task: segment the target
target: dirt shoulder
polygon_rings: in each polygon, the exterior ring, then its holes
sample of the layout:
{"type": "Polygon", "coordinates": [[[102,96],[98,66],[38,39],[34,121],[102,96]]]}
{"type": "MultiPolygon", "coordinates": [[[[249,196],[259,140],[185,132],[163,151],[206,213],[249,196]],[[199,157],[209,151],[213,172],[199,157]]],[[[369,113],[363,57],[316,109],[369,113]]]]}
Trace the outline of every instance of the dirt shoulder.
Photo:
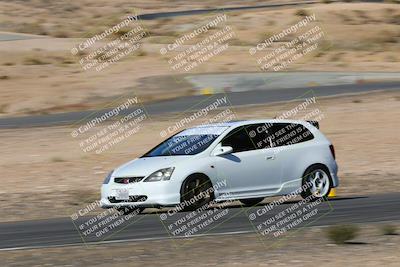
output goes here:
{"type": "MultiPolygon", "coordinates": [[[[0,201],[2,202],[1,221],[7,221],[68,216],[91,201],[98,199],[101,183],[108,172],[121,164],[141,155],[163,140],[160,136],[160,132],[180,120],[185,115],[153,116],[144,122],[140,131],[122,141],[113,148],[98,155],[93,152],[85,152],[81,149],[77,140],[70,135],[75,128],[65,127],[56,127],[1,130],[0,135],[2,155],[0,163],[1,178],[0,201]]],[[[400,92],[394,91],[317,99],[317,106],[325,116],[320,122],[322,131],[335,145],[341,183],[338,192],[339,196],[394,192],[400,192],[400,167],[398,153],[400,146],[398,131],[392,126],[395,120],[400,117],[400,92]]],[[[301,103],[296,101],[277,104],[260,105],[249,107],[232,108],[238,119],[272,118],[301,103]]]]}
{"type": "MultiPolygon", "coordinates": [[[[398,19],[400,12],[400,5],[376,3],[345,3],[325,4],[269,10],[265,9],[228,12],[226,22],[213,28],[209,33],[216,33],[226,26],[230,27],[235,34],[228,42],[229,48],[189,71],[173,70],[168,63],[178,52],[160,55],[160,48],[164,47],[215,18],[216,14],[206,14],[154,20],[142,22],[148,33],[141,41],[141,47],[101,71],[97,71],[93,68],[85,71],[79,62],[84,56],[72,56],[71,51],[75,46],[123,20],[131,13],[130,6],[125,11],[117,8],[112,8],[96,17],[96,11],[87,12],[86,8],[74,9],[75,3],[66,5],[65,18],[46,11],[46,6],[41,6],[37,11],[26,10],[27,6],[17,3],[0,3],[7,6],[5,10],[21,9],[31,15],[23,28],[31,33],[41,34],[37,30],[41,28],[49,32],[46,38],[15,41],[0,42],[0,109],[0,116],[53,113],[58,112],[90,109],[108,102],[111,98],[125,93],[130,90],[135,90],[146,102],[195,94],[196,90],[190,84],[164,81],[178,79],[182,76],[200,73],[237,72],[258,72],[260,68],[255,57],[250,56],[249,49],[254,46],[309,16],[315,14],[315,24],[320,26],[324,33],[323,39],[316,50],[290,64],[284,71],[400,71],[399,48],[400,28],[398,19]],[[159,79],[154,76],[168,76],[159,79]],[[72,19],[67,17],[79,14],[72,19]],[[59,25],[65,19],[69,21],[59,25]]],[[[13,25],[22,26],[20,16],[13,16],[11,12],[0,17],[0,21],[9,21],[3,25],[13,25]]],[[[210,34],[202,34],[190,40],[187,45],[195,44],[204,40],[210,34]]],[[[291,42],[297,35],[292,34],[280,41],[291,42]]],[[[118,36],[110,36],[108,40],[99,41],[103,46],[118,36]]],[[[139,1],[137,5],[149,6],[143,1],[139,1]]],[[[156,6],[162,1],[152,1],[156,6]]],[[[164,3],[160,9],[168,5],[164,3]]],[[[37,1],[31,1],[34,6],[37,1]]]]}
{"type": "MultiPolygon", "coordinates": [[[[253,234],[246,234],[230,236],[219,236],[203,237],[181,240],[145,241],[91,246],[87,247],[81,246],[0,252],[2,260],[2,266],[107,266],[113,267],[128,266],[157,266],[161,264],[169,266],[238,266],[242,267],[259,266],[309,266],[321,261],[326,266],[341,266],[345,265],[359,267],[384,265],[391,267],[398,266],[399,257],[400,235],[383,235],[382,230],[383,224],[370,224],[360,226],[359,236],[350,243],[342,245],[336,245],[326,237],[326,228],[317,227],[291,231],[277,241],[260,240],[260,236],[253,234]],[[191,251],[196,253],[187,253],[191,251]]],[[[399,223],[393,224],[399,228],[399,223]]]]}

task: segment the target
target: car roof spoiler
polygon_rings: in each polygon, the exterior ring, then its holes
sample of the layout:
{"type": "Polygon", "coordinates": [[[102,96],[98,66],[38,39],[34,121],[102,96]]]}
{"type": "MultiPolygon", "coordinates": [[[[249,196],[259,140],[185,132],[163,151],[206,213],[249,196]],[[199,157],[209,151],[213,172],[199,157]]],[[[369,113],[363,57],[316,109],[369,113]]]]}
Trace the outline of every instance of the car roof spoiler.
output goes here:
{"type": "Polygon", "coordinates": [[[318,121],[308,120],[307,122],[309,123],[318,129],[319,129],[319,122],[318,121]]]}

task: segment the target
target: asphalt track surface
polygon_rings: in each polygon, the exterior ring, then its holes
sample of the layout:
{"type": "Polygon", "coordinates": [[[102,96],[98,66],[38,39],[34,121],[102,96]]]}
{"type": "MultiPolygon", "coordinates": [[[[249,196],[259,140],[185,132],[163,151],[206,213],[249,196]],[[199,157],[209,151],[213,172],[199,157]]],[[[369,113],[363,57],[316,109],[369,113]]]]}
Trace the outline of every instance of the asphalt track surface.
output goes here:
{"type": "MultiPolygon", "coordinates": [[[[138,18],[144,20],[150,20],[162,18],[175,17],[183,16],[196,15],[207,13],[213,13],[233,11],[247,10],[269,8],[278,8],[294,6],[299,5],[303,5],[318,4],[322,1],[295,1],[297,2],[279,3],[274,3],[262,5],[232,7],[211,8],[207,9],[184,10],[182,11],[163,12],[151,13],[139,15],[138,18]]],[[[384,1],[382,0],[361,0],[358,2],[371,3],[379,3],[384,1]]],[[[341,2],[340,0],[336,2],[341,2]]]]}
{"type": "Polygon", "coordinates": [[[184,16],[196,15],[208,13],[213,13],[233,11],[246,10],[258,9],[267,8],[276,8],[294,6],[298,5],[302,5],[315,4],[320,3],[320,1],[297,1],[299,2],[283,3],[274,3],[262,5],[249,6],[231,7],[214,8],[202,9],[187,10],[179,11],[166,12],[162,12],[142,14],[137,17],[142,20],[151,20],[155,19],[164,18],[184,16]]]}
{"type": "MultiPolygon", "coordinates": [[[[0,223],[0,250],[7,250],[76,245],[90,245],[95,244],[167,239],[185,238],[183,233],[178,235],[169,230],[168,226],[175,223],[179,218],[187,216],[189,212],[180,212],[172,216],[168,216],[163,222],[160,214],[143,214],[134,216],[108,234],[100,238],[94,236],[82,238],[76,227],[93,217],[82,217],[73,222],[70,217],[44,220],[0,223]]],[[[400,220],[400,193],[389,193],[389,194],[330,199],[328,202],[323,202],[316,206],[318,213],[303,223],[290,230],[294,231],[300,227],[322,226],[351,223],[368,223],[400,220]]],[[[251,214],[255,214],[269,203],[264,203],[257,206],[248,208],[237,206],[221,208],[218,212],[224,212],[225,215],[203,229],[205,231],[193,234],[192,237],[198,235],[214,235],[256,233],[255,226],[276,215],[286,209],[300,203],[298,199],[291,199],[251,221],[251,214]]],[[[261,238],[273,238],[268,235],[261,238]]]]}
{"type": "MultiPolygon", "coordinates": [[[[84,237],[83,232],[79,232],[77,228],[81,224],[87,222],[91,217],[82,217],[73,222],[70,217],[53,219],[17,222],[0,223],[0,250],[8,250],[47,247],[105,243],[110,242],[131,242],[145,240],[183,238],[182,234],[174,235],[172,231],[168,231],[168,226],[173,225],[180,218],[187,216],[188,212],[180,212],[161,221],[159,214],[144,214],[135,216],[109,233],[100,238],[94,236],[84,237]]],[[[323,226],[346,223],[355,223],[378,222],[400,220],[400,193],[391,193],[389,194],[333,199],[318,206],[318,214],[306,224],[301,224],[297,227],[323,226]]],[[[354,93],[370,92],[378,90],[398,90],[400,86],[397,82],[327,86],[259,91],[252,91],[233,93],[226,93],[231,105],[236,106],[254,104],[260,104],[299,99],[310,92],[317,97],[354,93]]],[[[274,208],[267,213],[250,220],[251,214],[256,214],[265,204],[250,208],[238,207],[229,207],[218,211],[224,212],[223,221],[218,221],[202,231],[190,236],[208,235],[256,233],[255,226],[263,222],[299,202],[295,201],[289,201],[274,208]]],[[[94,112],[98,114],[109,110],[102,110],[75,112],[47,115],[6,118],[0,118],[0,129],[26,127],[62,125],[72,124],[85,118],[94,112]]],[[[147,112],[151,115],[185,111],[193,108],[200,102],[208,98],[207,96],[191,96],[146,105],[147,112]]],[[[309,1],[284,4],[273,4],[257,6],[222,8],[158,13],[140,15],[140,19],[147,20],[168,17],[200,14],[204,13],[279,7],[303,4],[312,4],[319,1],[309,1]]],[[[381,2],[379,1],[363,1],[367,2],[381,2]]],[[[127,109],[126,114],[132,112],[127,109]]],[[[213,95],[217,97],[224,95],[213,95]]]]}
{"type": "MultiPolygon", "coordinates": [[[[370,92],[382,90],[400,90],[400,82],[380,82],[378,83],[352,84],[329,86],[320,86],[299,88],[259,90],[240,92],[234,92],[223,94],[217,94],[210,96],[201,95],[184,97],[169,100],[146,104],[143,107],[149,115],[160,115],[168,113],[179,113],[184,111],[200,109],[205,107],[207,103],[212,103],[212,100],[222,97],[227,96],[229,102],[225,105],[223,104],[219,107],[230,106],[238,106],[256,104],[266,104],[276,102],[298,100],[313,96],[320,97],[357,93],[370,92]]],[[[105,109],[73,112],[44,115],[38,115],[19,117],[6,117],[0,118],[0,129],[15,128],[37,127],[61,125],[70,125],[84,122],[111,110],[111,108],[105,109]]],[[[119,115],[123,116],[129,114],[138,108],[137,106],[130,109],[122,110],[119,115]]]]}
{"type": "MultiPolygon", "coordinates": [[[[152,20],[164,18],[178,17],[183,16],[198,15],[208,13],[214,13],[232,11],[247,10],[267,8],[273,8],[288,7],[298,5],[304,5],[315,4],[320,1],[298,1],[300,2],[284,3],[276,3],[263,5],[249,6],[233,7],[219,8],[201,9],[191,10],[187,10],[168,12],[164,12],[150,13],[138,15],[138,19],[143,20],[152,20]]],[[[2,32],[0,35],[0,42],[5,41],[14,41],[30,39],[40,38],[42,37],[38,36],[30,35],[26,34],[2,32]]]]}

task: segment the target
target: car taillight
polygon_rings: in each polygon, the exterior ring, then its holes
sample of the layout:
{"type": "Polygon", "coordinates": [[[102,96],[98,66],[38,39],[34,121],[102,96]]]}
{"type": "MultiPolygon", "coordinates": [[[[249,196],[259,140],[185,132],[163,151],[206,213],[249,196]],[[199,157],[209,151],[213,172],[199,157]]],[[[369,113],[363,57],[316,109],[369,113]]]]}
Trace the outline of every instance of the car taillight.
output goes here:
{"type": "Polygon", "coordinates": [[[333,145],[330,145],[329,147],[332,155],[335,160],[335,150],[333,145]]]}

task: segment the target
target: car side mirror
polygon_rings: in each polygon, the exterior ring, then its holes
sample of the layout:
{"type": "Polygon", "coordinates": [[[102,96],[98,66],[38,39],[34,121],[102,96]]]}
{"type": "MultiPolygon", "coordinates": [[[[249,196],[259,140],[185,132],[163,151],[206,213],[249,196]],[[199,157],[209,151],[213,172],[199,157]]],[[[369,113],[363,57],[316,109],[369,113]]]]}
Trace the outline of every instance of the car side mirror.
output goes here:
{"type": "Polygon", "coordinates": [[[213,154],[215,156],[219,156],[228,154],[232,152],[233,150],[234,149],[230,146],[219,146],[214,149],[213,154]]]}

